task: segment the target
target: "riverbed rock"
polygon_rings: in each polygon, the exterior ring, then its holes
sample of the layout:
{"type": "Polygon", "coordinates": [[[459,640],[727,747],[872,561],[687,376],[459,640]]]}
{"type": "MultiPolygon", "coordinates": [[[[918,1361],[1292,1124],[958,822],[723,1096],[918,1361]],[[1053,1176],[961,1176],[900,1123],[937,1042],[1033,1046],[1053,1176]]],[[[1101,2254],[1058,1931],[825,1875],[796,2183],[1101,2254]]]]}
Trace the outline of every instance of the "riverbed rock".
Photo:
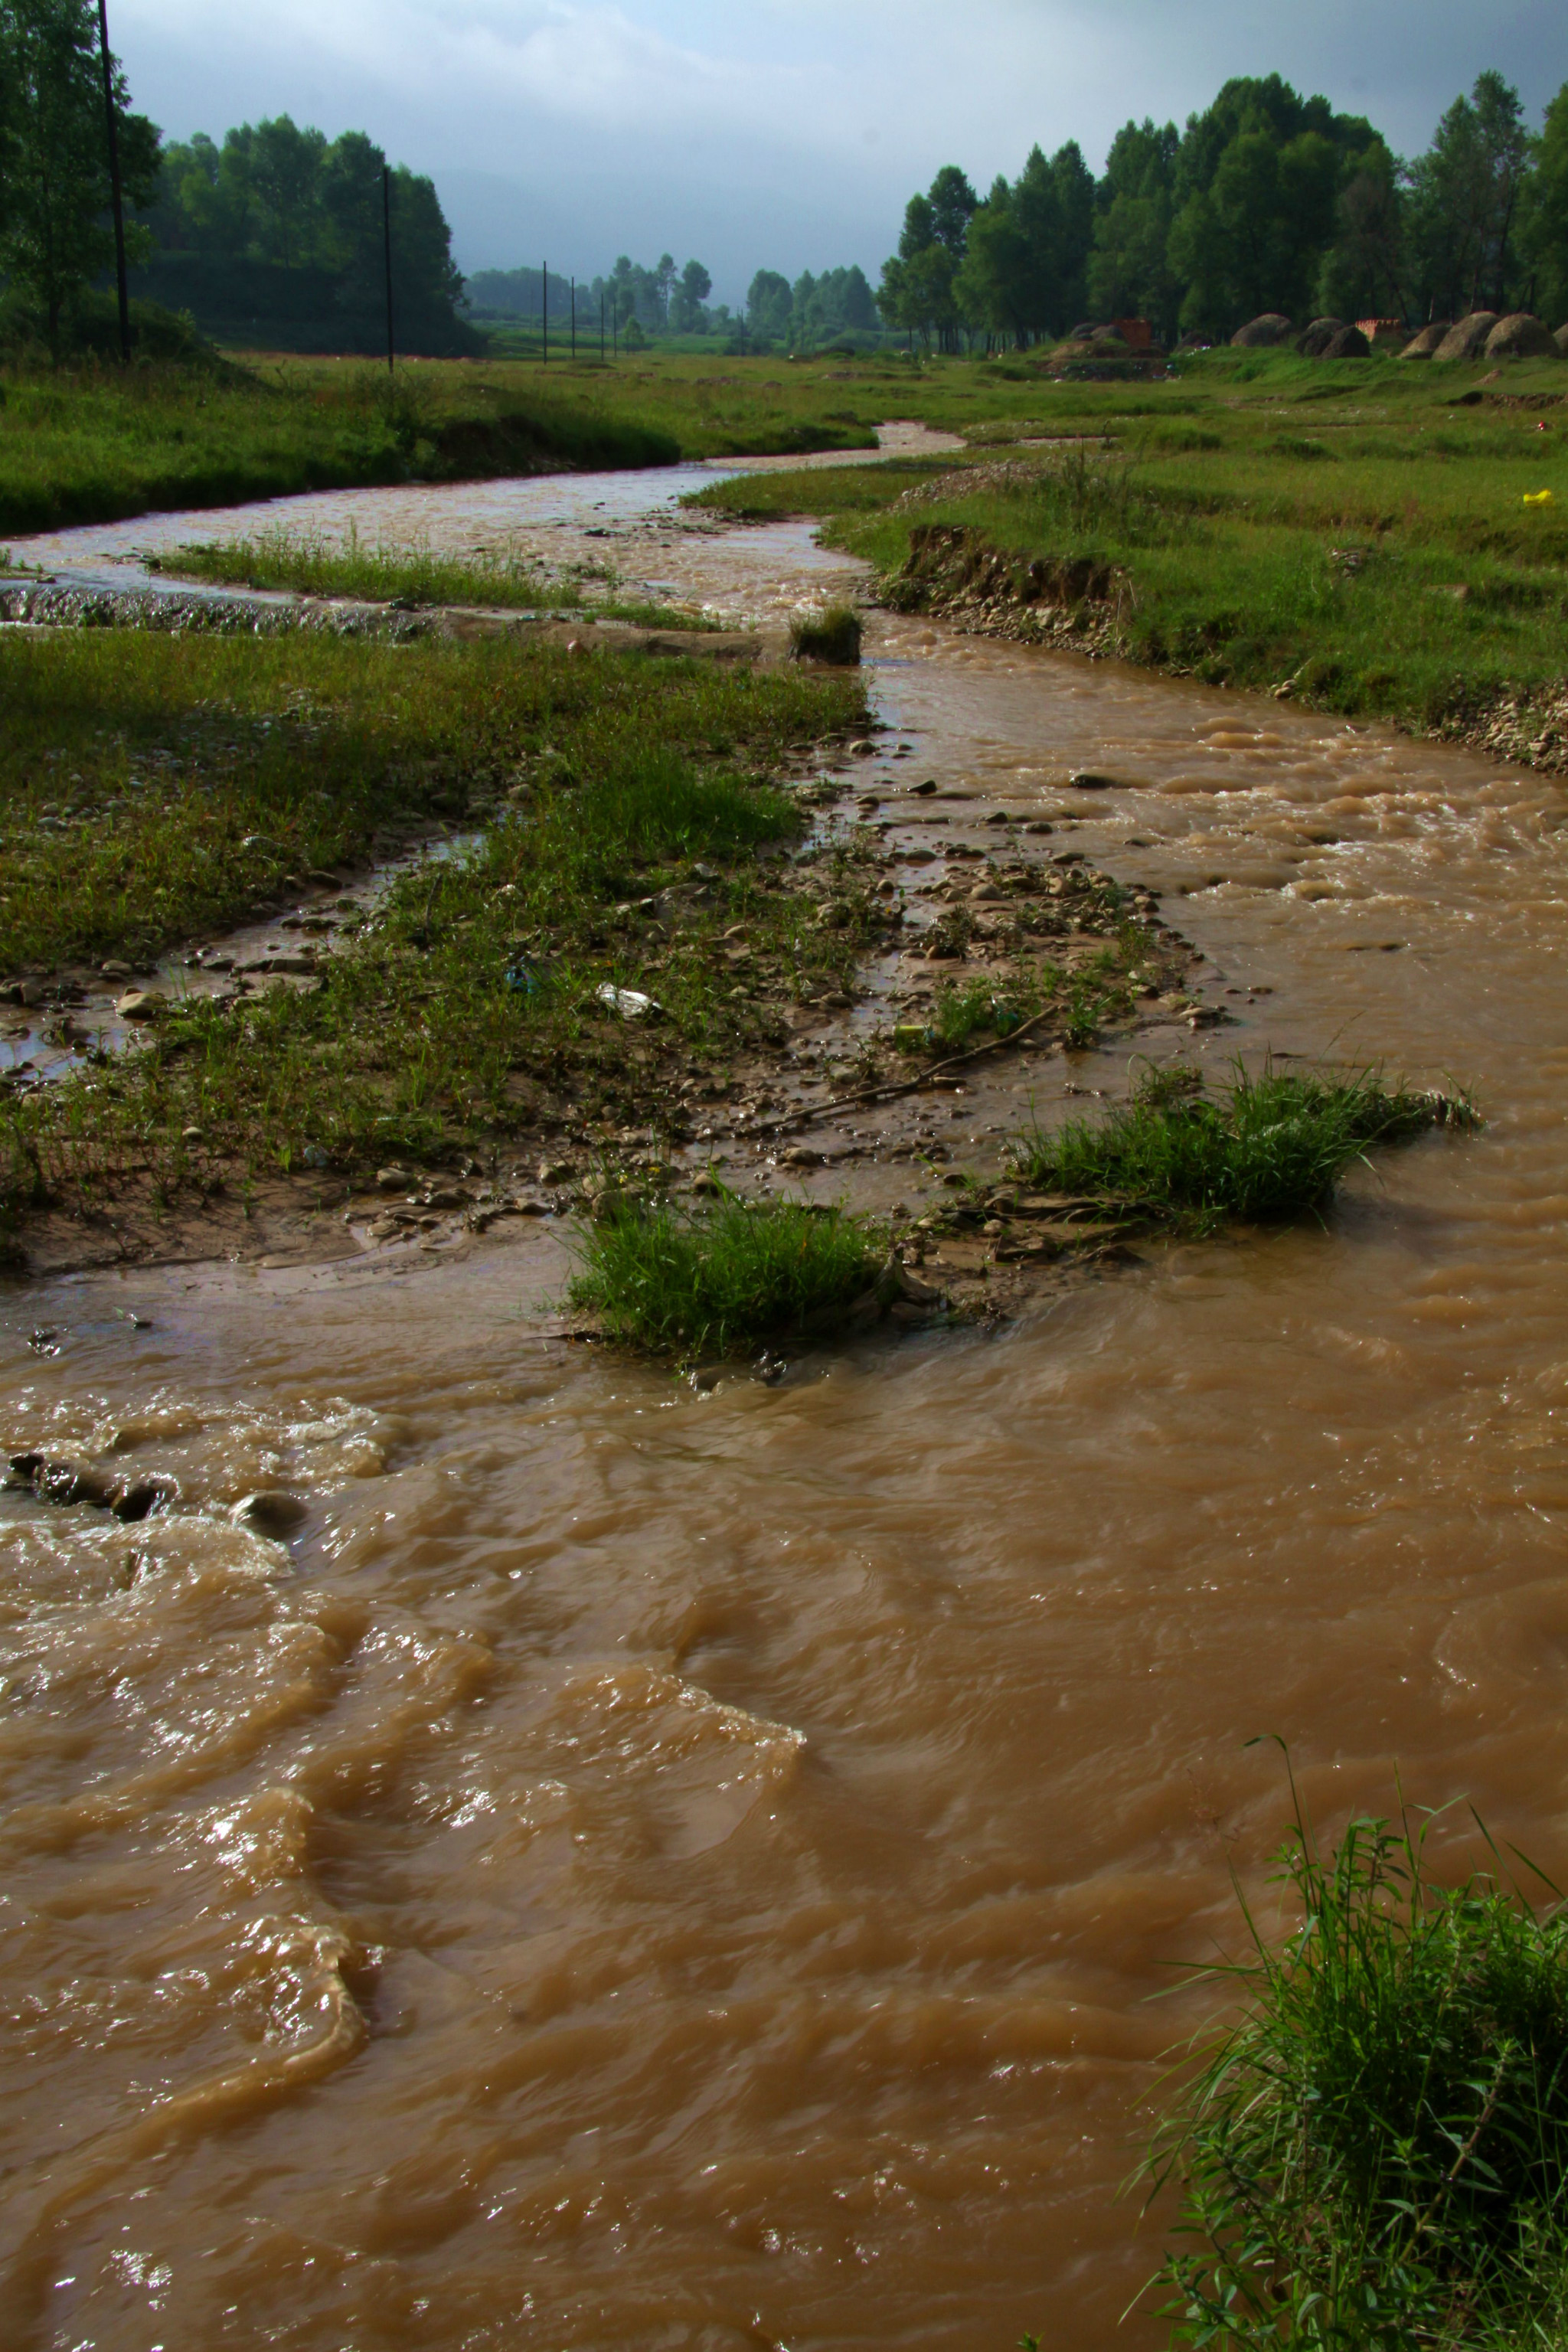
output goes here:
{"type": "Polygon", "coordinates": [[[134,1022],[150,1022],[160,1018],[168,1009],[169,999],[158,990],[131,990],[116,1001],[115,1009],[117,1016],[123,1020],[134,1022]]]}
{"type": "Polygon", "coordinates": [[[11,1457],[6,1486],[30,1490],[37,1501],[55,1507],[86,1507],[110,1513],[128,1524],[139,1522],[177,1498],[177,1488],[171,1480],[156,1478],[127,1480],[67,1458],[52,1458],[36,1452],[11,1457]]]}
{"type": "Polygon", "coordinates": [[[1499,323],[1499,314],[1487,310],[1479,310],[1468,315],[1450,329],[1433,354],[1435,361],[1444,363],[1478,359],[1484,355],[1490,334],[1499,323]]]}
{"type": "Polygon", "coordinates": [[[256,1490],[237,1503],[228,1513],[232,1523],[274,1540],[285,1540],[299,1529],[309,1517],[309,1506],[303,1499],[283,1489],[256,1490]]]}
{"type": "Polygon", "coordinates": [[[1372,354],[1372,345],[1361,329],[1354,325],[1345,325],[1327,343],[1321,354],[1325,361],[1369,358],[1372,354]]]}
{"type": "Polygon", "coordinates": [[[1553,337],[1554,345],[1561,355],[1568,358],[1568,322],[1558,330],[1553,337]]]}
{"type": "Polygon", "coordinates": [[[1500,320],[1486,341],[1485,356],[1489,358],[1556,358],[1560,355],[1555,340],[1541,320],[1530,312],[1518,312],[1506,315],[1500,320]]]}

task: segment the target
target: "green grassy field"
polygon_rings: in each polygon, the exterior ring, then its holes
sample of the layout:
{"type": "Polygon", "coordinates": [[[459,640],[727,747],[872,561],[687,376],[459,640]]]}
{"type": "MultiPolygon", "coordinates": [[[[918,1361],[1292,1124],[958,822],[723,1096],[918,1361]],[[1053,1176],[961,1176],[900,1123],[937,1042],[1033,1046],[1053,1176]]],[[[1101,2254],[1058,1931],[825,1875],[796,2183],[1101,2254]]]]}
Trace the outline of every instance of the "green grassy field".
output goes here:
{"type": "Polygon", "coordinates": [[[829,541],[872,559],[899,600],[917,604],[949,591],[1071,644],[1076,634],[1150,665],[1430,729],[1512,692],[1561,686],[1568,587],[1568,368],[1558,362],[1439,369],[1388,360],[1326,365],[1273,354],[1208,354],[1165,384],[1038,384],[1028,418],[988,417],[972,432],[975,458],[921,483],[868,468],[735,478],[700,493],[697,505],[753,520],[800,511],[821,515],[829,541]],[[921,524],[966,534],[945,576],[899,583],[921,524]],[[1072,608],[1049,583],[1078,567],[1109,579],[1109,592],[1072,608]]]}

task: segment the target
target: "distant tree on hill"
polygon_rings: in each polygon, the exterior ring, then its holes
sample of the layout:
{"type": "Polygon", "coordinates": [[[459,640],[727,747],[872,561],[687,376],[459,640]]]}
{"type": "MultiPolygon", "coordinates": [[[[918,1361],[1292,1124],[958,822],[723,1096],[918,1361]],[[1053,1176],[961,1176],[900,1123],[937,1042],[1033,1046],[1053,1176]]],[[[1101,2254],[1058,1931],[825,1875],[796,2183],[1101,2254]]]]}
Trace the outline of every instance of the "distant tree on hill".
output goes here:
{"type": "Polygon", "coordinates": [[[705,323],[704,307],[711,291],[711,275],[700,262],[694,259],[687,263],[671,295],[669,310],[670,324],[676,332],[686,334],[700,332],[705,323]]]}
{"type": "Polygon", "coordinates": [[[790,282],[778,272],[761,268],[754,276],[749,289],[746,305],[747,324],[752,335],[762,340],[779,341],[788,339],[795,299],[790,282]]]}
{"type": "MultiPolygon", "coordinates": [[[[37,310],[52,354],[58,359],[71,307],[113,258],[109,163],[97,13],[90,0],[0,0],[0,271],[37,310]]],[[[132,205],[150,199],[158,172],[158,132],[150,121],[130,112],[124,76],[116,65],[114,82],[121,173],[127,198],[132,205]]]]}

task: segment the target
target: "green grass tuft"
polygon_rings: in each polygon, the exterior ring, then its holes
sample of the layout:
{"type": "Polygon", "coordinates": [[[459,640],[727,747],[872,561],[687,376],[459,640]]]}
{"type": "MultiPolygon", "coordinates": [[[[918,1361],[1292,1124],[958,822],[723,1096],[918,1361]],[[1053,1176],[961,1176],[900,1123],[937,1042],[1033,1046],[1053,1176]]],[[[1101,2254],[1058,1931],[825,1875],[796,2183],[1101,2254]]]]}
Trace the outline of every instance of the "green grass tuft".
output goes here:
{"type": "Polygon", "coordinates": [[[627,1208],[583,1234],[581,1270],[570,1288],[573,1305],[597,1315],[608,1338],[657,1353],[678,1357],[726,1354],[768,1339],[794,1337],[830,1328],[874,1283],[886,1249],[885,1236],[843,1211],[781,1202],[752,1204],[726,1195],[709,1211],[685,1214],[663,1206],[645,1215],[627,1208]]]}
{"type": "Polygon", "coordinates": [[[1489,1870],[1449,1887],[1436,1882],[1426,1847],[1431,1823],[1355,1819],[1326,1860],[1298,1802],[1296,1831],[1280,1855],[1280,1878],[1301,1918],[1280,1949],[1271,1949],[1247,1912],[1251,1952],[1213,1973],[1230,1979],[1247,2004],[1243,2018],[1213,2048],[1155,2140],[1147,2168],[1152,2183],[1181,2182],[1184,2250],[1171,2252],[1161,2273],[1176,2345],[1409,2352],[1409,2347],[1561,2343],[1568,2190],[1568,1917],[1554,1905],[1542,1916],[1489,1870]]]}
{"type": "Polygon", "coordinates": [[[795,659],[815,661],[827,666],[851,667],[859,665],[864,627],[859,614],[853,607],[841,603],[795,616],[790,625],[790,649],[795,659]]]}
{"type": "Polygon", "coordinates": [[[1051,1135],[1037,1130],[1014,1147],[1020,1177],[1037,1189],[1097,1198],[1182,1232],[1209,1233],[1230,1222],[1276,1223],[1321,1212],[1341,1176],[1373,1145],[1404,1141],[1437,1125],[1479,1126],[1469,1104],[1435,1094],[1384,1088],[1372,1071],[1346,1079],[1266,1071],[1256,1078],[1238,1067],[1235,1086],[1218,1101],[1204,1093],[1194,1072],[1153,1074],[1129,1102],[1098,1122],[1073,1120],[1051,1135]]]}

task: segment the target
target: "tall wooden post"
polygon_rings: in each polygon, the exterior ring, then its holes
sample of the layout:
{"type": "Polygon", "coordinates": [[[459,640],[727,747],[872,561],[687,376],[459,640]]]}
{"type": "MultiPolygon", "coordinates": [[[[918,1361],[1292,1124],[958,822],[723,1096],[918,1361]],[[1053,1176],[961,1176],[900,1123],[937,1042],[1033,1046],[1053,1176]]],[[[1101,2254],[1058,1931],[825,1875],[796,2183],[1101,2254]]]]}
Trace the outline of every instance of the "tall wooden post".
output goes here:
{"type": "Polygon", "coordinates": [[[575,361],[575,280],[574,276],[571,280],[571,356],[574,365],[575,361]]]}
{"type": "Polygon", "coordinates": [[[132,353],[125,231],[111,56],[110,47],[106,0],[99,0],[101,58],[106,111],[112,215],[115,236],[119,321],[122,364],[129,368],[132,353]]]}
{"type": "Polygon", "coordinates": [[[388,373],[395,380],[395,360],[391,207],[391,176],[389,165],[383,163],[384,235],[388,373]]]}
{"type": "Polygon", "coordinates": [[[543,363],[547,366],[549,354],[548,335],[548,264],[546,259],[542,268],[542,322],[543,343],[543,363]]]}

